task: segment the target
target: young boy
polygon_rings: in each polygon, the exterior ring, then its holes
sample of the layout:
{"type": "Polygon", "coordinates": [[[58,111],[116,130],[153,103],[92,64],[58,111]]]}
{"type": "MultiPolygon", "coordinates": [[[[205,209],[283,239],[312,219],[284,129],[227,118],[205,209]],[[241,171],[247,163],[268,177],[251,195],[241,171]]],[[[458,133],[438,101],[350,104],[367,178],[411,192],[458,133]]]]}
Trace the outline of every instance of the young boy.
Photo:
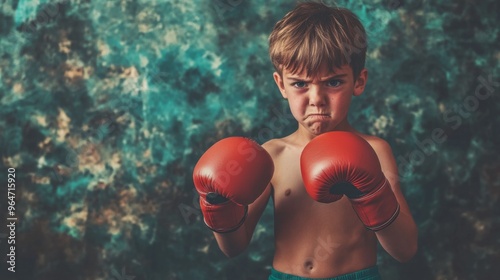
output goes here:
{"type": "Polygon", "coordinates": [[[212,229],[221,250],[228,256],[235,256],[246,248],[270,197],[274,203],[275,231],[275,250],[270,279],[380,279],[376,265],[377,240],[387,252],[397,260],[403,262],[410,260],[417,251],[417,229],[399,185],[395,160],[390,147],[384,140],[358,132],[348,122],[347,115],[352,96],[359,96],[364,90],[367,80],[367,71],[364,67],[366,48],[366,37],[364,29],[357,17],[348,10],[316,3],[301,3],[275,25],[269,39],[269,52],[276,71],[273,76],[283,98],[287,99],[292,113],[298,124],[297,130],[284,138],[273,139],[260,146],[251,140],[239,137],[227,138],[212,146],[201,158],[194,170],[195,185],[200,195],[200,203],[206,225],[212,229]]]}

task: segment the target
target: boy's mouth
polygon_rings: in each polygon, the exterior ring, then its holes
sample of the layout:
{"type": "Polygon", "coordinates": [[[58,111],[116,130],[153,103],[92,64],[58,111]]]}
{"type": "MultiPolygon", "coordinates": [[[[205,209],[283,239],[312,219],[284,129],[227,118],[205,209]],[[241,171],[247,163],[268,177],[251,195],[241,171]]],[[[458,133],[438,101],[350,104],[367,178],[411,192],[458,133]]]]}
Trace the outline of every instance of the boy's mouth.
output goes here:
{"type": "Polygon", "coordinates": [[[312,114],[308,114],[306,117],[306,119],[313,119],[317,120],[326,119],[330,118],[330,115],[328,114],[318,113],[314,113],[312,114]]]}
{"type": "Polygon", "coordinates": [[[311,113],[313,114],[309,114],[305,117],[307,118],[312,117],[329,117],[330,115],[326,113],[311,113]]]}

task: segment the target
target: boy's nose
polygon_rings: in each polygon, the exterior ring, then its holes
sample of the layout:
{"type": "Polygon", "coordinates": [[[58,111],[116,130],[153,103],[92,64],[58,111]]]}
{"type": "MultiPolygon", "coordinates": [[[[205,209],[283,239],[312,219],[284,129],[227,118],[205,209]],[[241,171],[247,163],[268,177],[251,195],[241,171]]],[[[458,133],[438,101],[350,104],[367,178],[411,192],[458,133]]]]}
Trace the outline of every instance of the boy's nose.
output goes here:
{"type": "Polygon", "coordinates": [[[326,105],[326,96],[323,91],[320,87],[313,87],[310,89],[309,98],[309,102],[310,106],[322,106],[326,105]]]}

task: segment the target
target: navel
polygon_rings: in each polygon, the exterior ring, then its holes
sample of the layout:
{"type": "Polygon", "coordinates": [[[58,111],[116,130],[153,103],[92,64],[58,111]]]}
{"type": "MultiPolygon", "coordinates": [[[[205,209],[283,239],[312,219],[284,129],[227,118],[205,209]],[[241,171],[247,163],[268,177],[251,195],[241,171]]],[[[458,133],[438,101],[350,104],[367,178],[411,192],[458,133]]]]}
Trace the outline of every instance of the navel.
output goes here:
{"type": "Polygon", "coordinates": [[[307,259],[304,263],[304,267],[306,271],[310,271],[313,270],[314,266],[313,260],[311,259],[307,259]]]}
{"type": "Polygon", "coordinates": [[[289,189],[288,188],[285,192],[285,196],[289,196],[291,194],[291,190],[289,189]]]}

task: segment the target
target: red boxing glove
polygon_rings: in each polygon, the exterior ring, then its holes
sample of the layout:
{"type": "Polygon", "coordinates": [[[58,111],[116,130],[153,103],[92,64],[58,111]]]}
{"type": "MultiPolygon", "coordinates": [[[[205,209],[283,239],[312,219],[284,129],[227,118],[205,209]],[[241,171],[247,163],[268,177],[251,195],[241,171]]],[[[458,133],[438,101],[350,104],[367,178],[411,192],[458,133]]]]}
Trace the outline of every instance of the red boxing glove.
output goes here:
{"type": "Polygon", "coordinates": [[[350,200],[353,208],[366,228],[375,231],[385,228],[395,220],[399,213],[400,207],[387,179],[382,172],[378,157],[368,142],[359,136],[349,132],[336,131],[322,134],[317,136],[307,144],[301,155],[301,172],[305,187],[309,195],[318,202],[329,203],[338,200],[345,194],[350,200]]]}
{"type": "Polygon", "coordinates": [[[240,227],[245,220],[249,204],[255,201],[263,192],[271,180],[274,170],[272,158],[262,147],[251,139],[240,137],[230,137],[219,141],[209,148],[201,157],[195,167],[193,173],[194,184],[200,196],[200,204],[205,224],[213,231],[223,233],[234,231],[240,227]]]}

